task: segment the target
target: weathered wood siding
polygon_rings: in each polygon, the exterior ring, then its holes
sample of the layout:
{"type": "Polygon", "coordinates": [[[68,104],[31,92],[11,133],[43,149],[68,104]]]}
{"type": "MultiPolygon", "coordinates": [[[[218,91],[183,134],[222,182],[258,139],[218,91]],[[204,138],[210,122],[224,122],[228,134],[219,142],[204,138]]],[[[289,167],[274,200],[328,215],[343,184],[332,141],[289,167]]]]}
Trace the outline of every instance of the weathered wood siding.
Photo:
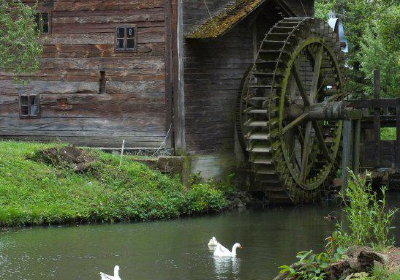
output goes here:
{"type": "MultiPolygon", "coordinates": [[[[234,153],[235,137],[235,113],[240,87],[245,74],[253,63],[260,43],[266,33],[280,17],[271,2],[263,6],[263,13],[254,13],[240,23],[219,39],[206,41],[196,40],[186,40],[184,47],[184,76],[186,127],[186,141],[187,151],[191,154],[234,153]]],[[[191,9],[185,8],[185,30],[192,27],[194,16],[190,13],[191,9]]],[[[197,15],[199,7],[192,12],[197,15]]],[[[190,1],[190,7],[197,7],[190,1]]]]}
{"type": "Polygon", "coordinates": [[[302,17],[306,16],[307,17],[312,17],[314,14],[314,0],[277,0],[284,2],[298,17],[302,17]]]}
{"type": "Polygon", "coordinates": [[[125,138],[128,147],[157,147],[162,143],[168,128],[168,105],[165,92],[165,55],[166,47],[165,0],[115,0],[111,1],[93,0],[84,1],[64,0],[40,1],[41,7],[51,11],[52,27],[51,33],[47,38],[40,71],[27,86],[14,85],[10,74],[0,73],[0,137],[7,138],[42,140],[60,140],[82,145],[109,147],[118,147],[125,138]],[[114,53],[114,35],[116,26],[134,24],[138,26],[138,51],[131,53],[114,53]],[[19,119],[18,95],[23,93],[41,93],[41,117],[37,119],[19,119]],[[106,71],[106,94],[99,94],[100,71],[106,71]],[[56,101],[61,98],[66,98],[70,110],[62,111],[56,101]]]}
{"type": "Polygon", "coordinates": [[[360,161],[360,165],[362,169],[387,168],[395,168],[396,162],[396,158],[398,151],[397,145],[396,141],[379,141],[380,149],[379,158],[376,158],[375,154],[376,146],[376,141],[365,141],[361,144],[360,151],[361,156],[360,161]]]}

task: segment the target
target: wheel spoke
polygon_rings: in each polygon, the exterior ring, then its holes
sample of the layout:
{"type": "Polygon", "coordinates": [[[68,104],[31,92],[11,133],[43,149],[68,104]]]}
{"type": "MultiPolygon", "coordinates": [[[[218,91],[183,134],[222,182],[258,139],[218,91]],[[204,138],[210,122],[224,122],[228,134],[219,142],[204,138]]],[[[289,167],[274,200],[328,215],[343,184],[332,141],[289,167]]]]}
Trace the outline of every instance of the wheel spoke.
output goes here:
{"type": "Polygon", "coordinates": [[[289,130],[298,125],[309,115],[309,112],[305,112],[293,121],[287,125],[282,129],[282,134],[284,134],[288,132],[289,130]]]}
{"type": "Polygon", "coordinates": [[[304,183],[306,179],[306,175],[310,148],[311,135],[312,123],[310,120],[306,125],[305,138],[303,147],[302,160],[301,164],[301,168],[300,173],[301,171],[300,178],[301,182],[304,183]]]}
{"type": "Polygon", "coordinates": [[[321,129],[316,121],[312,121],[313,128],[314,128],[319,145],[324,155],[329,162],[331,162],[332,161],[330,156],[329,151],[324,140],[323,135],[321,129]]]}
{"type": "Polygon", "coordinates": [[[320,77],[321,68],[323,52],[323,48],[324,47],[320,46],[317,51],[315,56],[314,67],[313,78],[312,82],[310,98],[310,102],[312,103],[314,102],[317,95],[318,88],[318,84],[320,77]]]}
{"type": "Polygon", "coordinates": [[[295,64],[294,64],[291,70],[291,72],[294,77],[298,88],[300,92],[300,94],[304,101],[304,103],[306,106],[310,106],[310,101],[307,95],[306,89],[302,81],[299,73],[295,64]]]}
{"type": "Polygon", "coordinates": [[[301,128],[299,126],[297,127],[298,129],[298,135],[299,135],[298,139],[301,145],[304,146],[304,139],[301,128]]]}
{"type": "Polygon", "coordinates": [[[334,101],[343,96],[343,94],[341,93],[334,95],[325,100],[324,103],[326,103],[326,104],[332,101],[334,101]]]}

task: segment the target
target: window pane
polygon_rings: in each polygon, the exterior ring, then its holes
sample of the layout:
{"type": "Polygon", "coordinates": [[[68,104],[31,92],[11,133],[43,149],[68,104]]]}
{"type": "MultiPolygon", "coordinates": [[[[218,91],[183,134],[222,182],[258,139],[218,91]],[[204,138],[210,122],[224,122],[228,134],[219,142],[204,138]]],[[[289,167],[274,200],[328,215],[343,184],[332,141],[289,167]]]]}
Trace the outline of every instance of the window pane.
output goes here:
{"type": "Polygon", "coordinates": [[[127,49],[134,49],[135,45],[134,43],[134,39],[128,39],[127,42],[127,49]]]}
{"type": "Polygon", "coordinates": [[[132,27],[128,28],[127,29],[127,37],[130,38],[134,38],[135,34],[135,29],[132,27]]]}
{"type": "Polygon", "coordinates": [[[47,23],[43,23],[43,28],[42,26],[43,30],[42,28],[42,33],[48,34],[49,32],[49,24],[47,23]]]}
{"type": "Polygon", "coordinates": [[[35,16],[36,28],[39,32],[41,30],[40,26],[41,26],[40,14],[38,12],[35,16]]]}
{"type": "Polygon", "coordinates": [[[31,111],[31,116],[37,116],[37,110],[38,112],[37,107],[37,105],[32,106],[30,107],[31,111]]]}
{"type": "Polygon", "coordinates": [[[120,49],[124,49],[124,39],[117,39],[117,48],[120,49]]]}
{"type": "Polygon", "coordinates": [[[21,106],[28,106],[28,96],[21,96],[20,98],[21,102],[21,106]]]}
{"type": "Polygon", "coordinates": [[[124,38],[125,36],[125,28],[118,28],[117,31],[117,38],[124,38]]]}
{"type": "Polygon", "coordinates": [[[32,106],[36,105],[37,103],[37,97],[35,96],[29,96],[29,105],[32,106]]]}
{"type": "Polygon", "coordinates": [[[43,23],[48,23],[49,21],[49,17],[48,13],[43,13],[42,15],[42,19],[43,23]]]}
{"type": "Polygon", "coordinates": [[[29,112],[28,106],[22,106],[21,109],[21,115],[24,116],[28,116],[29,112]]]}

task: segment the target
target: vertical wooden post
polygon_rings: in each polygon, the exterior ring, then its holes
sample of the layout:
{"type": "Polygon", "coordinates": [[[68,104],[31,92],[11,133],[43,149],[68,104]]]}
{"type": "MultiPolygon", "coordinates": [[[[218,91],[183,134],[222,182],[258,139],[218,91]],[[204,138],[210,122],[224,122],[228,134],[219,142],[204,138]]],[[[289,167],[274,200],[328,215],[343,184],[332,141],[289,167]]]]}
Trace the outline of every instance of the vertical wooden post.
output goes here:
{"type": "Polygon", "coordinates": [[[183,0],[175,0],[175,5],[173,31],[176,32],[176,46],[173,47],[176,48],[173,59],[173,68],[175,77],[174,84],[173,102],[174,106],[174,129],[175,153],[177,154],[186,153],[186,125],[185,108],[184,75],[184,48],[183,19],[183,0]]]}
{"type": "Polygon", "coordinates": [[[346,189],[348,185],[348,167],[350,166],[351,148],[351,141],[352,121],[350,120],[345,120],[344,122],[343,137],[343,147],[342,168],[342,182],[343,180],[342,190],[346,189]]]}
{"type": "MultiPolygon", "coordinates": [[[[173,116],[174,112],[173,103],[174,81],[176,78],[173,71],[174,66],[173,61],[176,45],[175,39],[176,35],[175,28],[176,23],[174,15],[173,1],[165,0],[165,88],[166,118],[165,129],[167,134],[173,121],[173,116]]],[[[174,133],[175,129],[172,126],[172,132],[170,136],[167,140],[166,146],[169,148],[174,148],[174,133]]]]}
{"type": "Polygon", "coordinates": [[[398,100],[397,98],[396,111],[396,137],[397,135],[396,144],[396,171],[400,172],[400,97],[398,100]]]}
{"type": "Polygon", "coordinates": [[[352,169],[355,175],[359,173],[360,157],[360,152],[361,132],[361,119],[358,119],[354,121],[355,125],[354,129],[352,151],[352,169]]]}
{"type": "MultiPolygon", "coordinates": [[[[380,132],[381,128],[380,117],[380,108],[374,108],[374,133],[375,153],[375,159],[376,159],[375,163],[375,167],[379,167],[381,162],[380,157],[380,132]]],[[[374,74],[374,98],[376,99],[380,99],[380,71],[375,69],[374,74]]]]}

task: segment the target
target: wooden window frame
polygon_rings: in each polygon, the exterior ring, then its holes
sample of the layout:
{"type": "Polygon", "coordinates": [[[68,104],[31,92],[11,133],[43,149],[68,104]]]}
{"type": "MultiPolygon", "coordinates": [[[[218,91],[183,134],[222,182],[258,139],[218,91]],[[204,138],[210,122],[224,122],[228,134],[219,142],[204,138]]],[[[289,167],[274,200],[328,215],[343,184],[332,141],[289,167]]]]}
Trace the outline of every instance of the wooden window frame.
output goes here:
{"type": "Polygon", "coordinates": [[[120,25],[116,27],[115,32],[115,38],[114,42],[115,48],[114,47],[115,52],[125,53],[130,52],[137,52],[137,48],[138,42],[137,43],[138,33],[138,27],[136,24],[133,24],[129,25],[120,25]],[[128,28],[133,28],[135,32],[133,39],[134,41],[134,47],[128,49],[127,46],[127,42],[128,38],[127,33],[128,28]],[[119,28],[123,28],[125,29],[124,34],[124,38],[119,38],[118,35],[118,29],[121,29],[119,28]],[[119,39],[123,39],[124,41],[124,48],[118,48],[118,41],[119,39]]]}
{"type": "Polygon", "coordinates": [[[19,115],[20,119],[35,119],[40,118],[41,114],[40,97],[40,95],[38,94],[23,94],[19,95],[19,115]],[[32,115],[31,111],[31,107],[30,102],[31,97],[36,97],[37,105],[37,111],[36,115],[32,115]],[[23,105],[22,102],[22,97],[27,97],[28,99],[28,105],[23,105]],[[22,108],[23,106],[27,106],[28,108],[28,115],[23,114],[22,108]]]}
{"type": "Polygon", "coordinates": [[[48,32],[46,33],[42,32],[40,29],[41,35],[45,36],[47,35],[51,35],[52,31],[52,14],[50,10],[38,10],[37,14],[39,15],[39,20],[42,20],[42,16],[43,14],[47,14],[48,16],[48,32]]]}

